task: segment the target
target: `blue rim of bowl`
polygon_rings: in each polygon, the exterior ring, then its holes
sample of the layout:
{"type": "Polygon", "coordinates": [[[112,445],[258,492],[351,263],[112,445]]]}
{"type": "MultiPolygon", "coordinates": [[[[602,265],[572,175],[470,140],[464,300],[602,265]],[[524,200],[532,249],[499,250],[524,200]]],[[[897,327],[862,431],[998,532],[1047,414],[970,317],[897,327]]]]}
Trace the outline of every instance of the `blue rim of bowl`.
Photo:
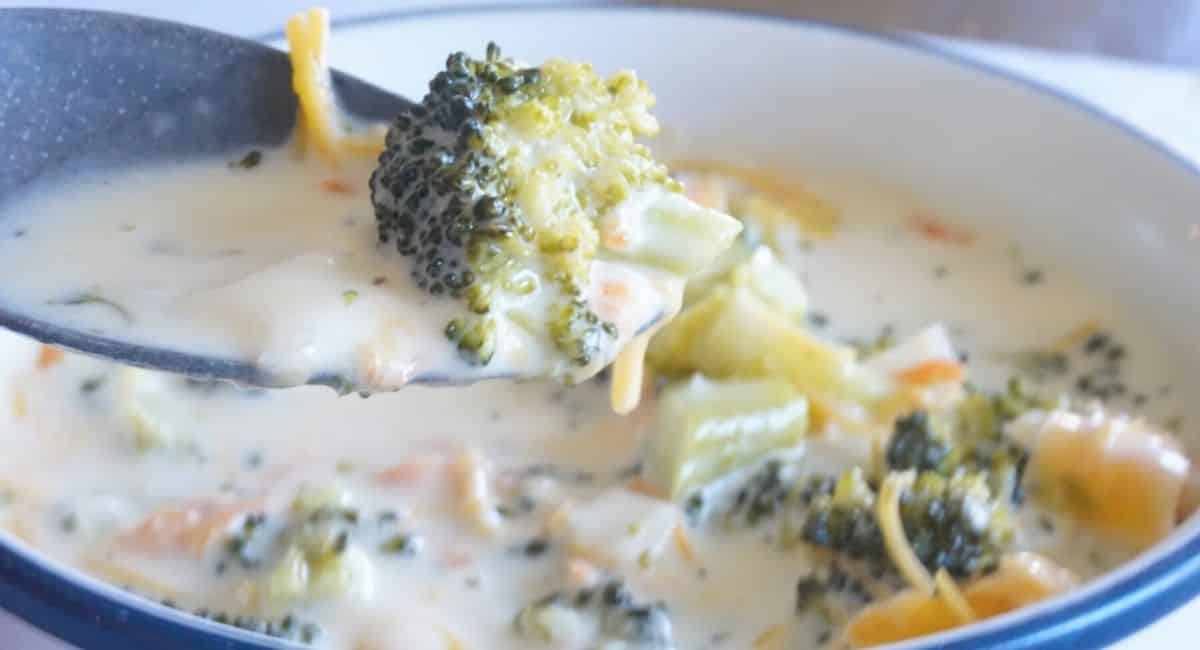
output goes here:
{"type": "MultiPolygon", "coordinates": [[[[1200,593],[1200,522],[1193,521],[1151,550],[1073,594],[966,628],[891,646],[896,650],[937,647],[941,650],[1091,648],[1109,645],[1154,622],[1200,593]]],[[[36,554],[0,530],[0,607],[51,634],[83,648],[162,649],[174,647],[232,650],[267,650],[299,646],[225,626],[213,626],[204,620],[133,595],[36,554]]],[[[654,12],[676,15],[688,14],[777,23],[806,29],[830,31],[916,53],[1021,86],[1031,92],[1063,103],[1106,124],[1176,164],[1200,182],[1200,167],[1135,127],[1079,97],[1024,76],[945,49],[911,35],[863,30],[843,25],[744,10],[589,2],[542,4],[499,4],[407,9],[370,14],[332,21],[335,28],[343,29],[461,14],[593,11],[613,13],[654,12]]],[[[251,38],[260,41],[279,41],[285,33],[277,29],[251,38]]]]}

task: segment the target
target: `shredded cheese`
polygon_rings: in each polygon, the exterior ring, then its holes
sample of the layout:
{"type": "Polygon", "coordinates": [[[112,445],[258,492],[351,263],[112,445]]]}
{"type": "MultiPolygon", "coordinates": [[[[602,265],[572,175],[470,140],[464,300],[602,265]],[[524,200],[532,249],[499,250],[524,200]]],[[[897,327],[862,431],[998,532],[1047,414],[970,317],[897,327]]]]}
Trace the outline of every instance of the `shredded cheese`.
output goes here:
{"type": "Polygon", "coordinates": [[[961,626],[974,622],[977,618],[969,602],[945,568],[941,568],[936,572],[934,579],[937,595],[954,615],[961,626]]]}
{"type": "Polygon", "coordinates": [[[465,449],[452,460],[449,469],[454,480],[461,511],[474,525],[478,532],[489,537],[495,536],[500,532],[501,520],[492,502],[491,493],[488,481],[488,468],[482,453],[474,447],[465,449]]]}
{"type": "Polygon", "coordinates": [[[876,506],[876,514],[888,554],[894,565],[911,587],[921,593],[932,594],[934,590],[934,583],[932,578],[915,554],[904,530],[899,511],[899,500],[901,492],[914,482],[916,475],[912,470],[902,472],[893,472],[886,477],[881,487],[876,506]]]}
{"type": "Polygon", "coordinates": [[[698,559],[697,552],[693,543],[688,535],[684,524],[681,523],[676,525],[673,532],[673,540],[678,551],[681,557],[690,563],[697,563],[698,559]]]}
{"type": "Polygon", "coordinates": [[[645,353],[652,333],[648,332],[632,339],[618,355],[612,365],[610,392],[611,409],[619,415],[626,415],[634,411],[640,402],[643,384],[645,363],[645,353]]]}
{"type": "Polygon", "coordinates": [[[764,648],[777,647],[777,644],[784,639],[785,627],[781,624],[776,624],[768,627],[761,632],[753,641],[753,646],[760,649],[764,648]]]}
{"type": "Polygon", "coordinates": [[[340,136],[337,124],[337,107],[330,80],[327,62],[327,51],[330,33],[328,10],[321,8],[313,8],[295,15],[288,20],[286,28],[292,72],[293,88],[299,103],[298,126],[306,145],[311,144],[328,164],[334,166],[338,164],[338,143],[340,136]]]}

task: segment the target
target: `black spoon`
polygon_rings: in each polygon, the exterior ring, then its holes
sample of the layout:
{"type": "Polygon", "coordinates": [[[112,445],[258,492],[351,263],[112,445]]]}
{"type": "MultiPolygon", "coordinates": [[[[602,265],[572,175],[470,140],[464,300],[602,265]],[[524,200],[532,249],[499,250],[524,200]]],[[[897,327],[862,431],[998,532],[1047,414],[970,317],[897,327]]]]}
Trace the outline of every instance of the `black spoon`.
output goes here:
{"type": "MultiPolygon", "coordinates": [[[[296,123],[297,101],[291,87],[291,67],[285,53],[260,43],[186,25],[115,13],[45,9],[2,9],[0,19],[0,204],[33,183],[69,183],[77,176],[99,168],[109,170],[152,162],[202,157],[282,144],[288,139],[296,123]]],[[[138,366],[175,372],[199,378],[229,379],[248,385],[273,385],[270,377],[247,360],[211,358],[160,347],[142,345],[72,329],[7,308],[0,287],[0,325],[44,342],[138,366]]],[[[343,108],[351,114],[373,121],[389,120],[409,104],[408,100],[336,71],[332,81],[343,108]]],[[[314,377],[312,383],[338,383],[335,377],[314,377]]]]}

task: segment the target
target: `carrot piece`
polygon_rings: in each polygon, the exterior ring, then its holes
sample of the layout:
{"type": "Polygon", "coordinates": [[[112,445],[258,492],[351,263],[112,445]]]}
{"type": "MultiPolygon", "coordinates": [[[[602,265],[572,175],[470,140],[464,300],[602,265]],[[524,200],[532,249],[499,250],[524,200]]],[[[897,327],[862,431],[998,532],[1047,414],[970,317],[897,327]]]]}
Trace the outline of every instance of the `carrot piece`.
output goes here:
{"type": "Polygon", "coordinates": [[[965,368],[960,364],[954,361],[945,359],[931,359],[898,373],[897,378],[904,383],[922,385],[962,381],[965,377],[965,368]]]}
{"type": "Polygon", "coordinates": [[[323,181],[321,184],[322,189],[334,194],[348,196],[356,193],[350,182],[342,178],[331,178],[323,181]]]}
{"type": "Polygon", "coordinates": [[[41,345],[39,351],[36,366],[39,370],[44,370],[50,368],[59,363],[65,358],[65,352],[60,348],[48,345],[41,345]]]}
{"type": "Polygon", "coordinates": [[[446,551],[442,554],[442,563],[447,568],[460,568],[468,566],[474,562],[474,558],[469,552],[464,549],[458,548],[453,548],[446,551]]]}
{"type": "Polygon", "coordinates": [[[199,558],[218,536],[228,530],[239,517],[262,506],[259,500],[245,501],[228,504],[208,500],[198,499],[153,512],[136,527],[119,538],[118,543],[146,553],[156,554],[174,550],[183,550],[199,558]]]}
{"type": "Polygon", "coordinates": [[[911,217],[912,224],[920,234],[931,241],[937,241],[966,246],[972,244],[975,238],[974,234],[964,228],[951,225],[944,222],[937,216],[928,212],[916,212],[911,217]]]}
{"type": "Polygon", "coordinates": [[[697,563],[698,555],[694,545],[687,533],[685,526],[681,523],[676,526],[673,532],[673,540],[677,549],[682,557],[687,561],[691,563],[697,563]]]}
{"type": "Polygon", "coordinates": [[[656,499],[665,499],[666,495],[660,487],[642,476],[636,476],[627,483],[626,487],[633,492],[656,499]]]}
{"type": "Polygon", "coordinates": [[[380,484],[391,485],[413,485],[420,482],[433,471],[440,458],[432,454],[424,454],[397,463],[381,470],[374,475],[374,480],[380,484]]]}
{"type": "Polygon", "coordinates": [[[601,575],[601,571],[593,564],[588,560],[577,557],[569,557],[566,562],[566,582],[568,586],[574,589],[580,589],[591,585],[595,583],[601,575]]]}

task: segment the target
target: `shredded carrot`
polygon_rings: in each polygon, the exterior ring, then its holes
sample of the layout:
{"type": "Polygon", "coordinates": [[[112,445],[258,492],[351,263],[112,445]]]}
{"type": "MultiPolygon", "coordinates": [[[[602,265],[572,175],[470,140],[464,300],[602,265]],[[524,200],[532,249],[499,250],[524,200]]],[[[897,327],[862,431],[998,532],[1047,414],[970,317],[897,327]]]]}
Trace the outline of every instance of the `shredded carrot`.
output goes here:
{"type": "Polygon", "coordinates": [[[374,475],[374,479],[377,483],[392,485],[413,485],[420,482],[432,472],[441,458],[432,454],[426,454],[409,459],[383,469],[374,475]]]}
{"type": "Polygon", "coordinates": [[[673,532],[673,539],[676,547],[682,557],[687,561],[693,563],[697,563],[698,557],[695,547],[687,533],[685,526],[682,524],[677,524],[673,532]]]}
{"type": "Polygon", "coordinates": [[[576,589],[583,588],[595,583],[601,572],[590,561],[576,557],[567,558],[566,564],[567,578],[566,580],[569,587],[576,589]]]}
{"type": "Polygon", "coordinates": [[[469,565],[474,561],[474,557],[465,550],[458,548],[450,549],[443,553],[442,558],[443,565],[448,568],[461,568],[469,565]]]}
{"type": "Polygon", "coordinates": [[[42,345],[39,350],[36,366],[39,370],[47,369],[59,363],[65,358],[65,354],[62,349],[48,345],[42,345]]]}
{"type": "Polygon", "coordinates": [[[685,193],[689,199],[707,208],[723,211],[728,211],[729,196],[728,189],[718,176],[710,174],[705,174],[697,178],[690,179],[686,186],[685,193]]]}
{"type": "Polygon", "coordinates": [[[621,251],[628,247],[629,243],[629,239],[627,233],[620,229],[615,227],[605,227],[601,226],[600,235],[602,242],[606,248],[616,251],[621,251]]]}
{"type": "Polygon", "coordinates": [[[659,499],[665,499],[666,495],[660,487],[642,476],[636,476],[629,481],[626,486],[630,490],[641,495],[659,499]]]}
{"type": "Polygon", "coordinates": [[[334,194],[349,196],[356,193],[350,182],[345,179],[336,177],[324,180],[321,184],[322,189],[334,194]]]}
{"type": "Polygon", "coordinates": [[[974,234],[964,228],[959,227],[948,224],[932,213],[922,211],[918,211],[911,216],[912,223],[919,233],[930,240],[950,243],[964,246],[972,244],[975,238],[974,234]]]}
{"type": "Polygon", "coordinates": [[[924,385],[963,381],[966,374],[965,369],[962,364],[951,360],[943,359],[932,359],[902,371],[897,375],[897,379],[907,384],[924,385]]]}
{"type": "Polygon", "coordinates": [[[183,550],[199,558],[219,535],[228,530],[239,517],[261,507],[261,500],[250,500],[232,503],[224,503],[203,499],[198,499],[154,512],[133,529],[120,537],[118,543],[146,553],[160,553],[173,550],[183,550]]]}
{"type": "Polygon", "coordinates": [[[1054,343],[1051,349],[1058,352],[1065,352],[1077,346],[1082,344],[1093,335],[1099,332],[1101,328],[1099,323],[1094,320],[1088,320],[1078,325],[1054,343]]]}

